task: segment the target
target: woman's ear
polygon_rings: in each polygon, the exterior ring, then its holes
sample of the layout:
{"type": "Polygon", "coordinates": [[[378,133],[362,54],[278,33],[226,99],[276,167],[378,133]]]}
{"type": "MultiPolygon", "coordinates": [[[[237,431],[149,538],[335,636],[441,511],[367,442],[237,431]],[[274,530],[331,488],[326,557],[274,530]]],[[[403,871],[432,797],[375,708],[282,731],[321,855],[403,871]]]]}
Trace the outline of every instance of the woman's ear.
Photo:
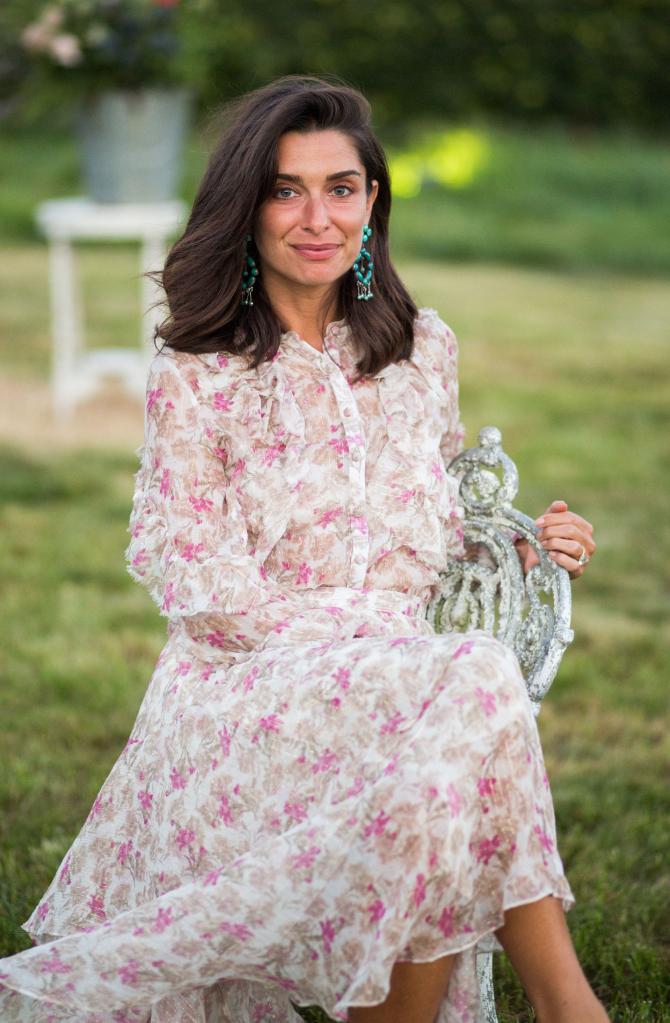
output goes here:
{"type": "Polygon", "coordinates": [[[370,191],[367,198],[366,207],[366,211],[367,219],[369,219],[373,205],[378,193],[378,180],[372,180],[370,191]]]}

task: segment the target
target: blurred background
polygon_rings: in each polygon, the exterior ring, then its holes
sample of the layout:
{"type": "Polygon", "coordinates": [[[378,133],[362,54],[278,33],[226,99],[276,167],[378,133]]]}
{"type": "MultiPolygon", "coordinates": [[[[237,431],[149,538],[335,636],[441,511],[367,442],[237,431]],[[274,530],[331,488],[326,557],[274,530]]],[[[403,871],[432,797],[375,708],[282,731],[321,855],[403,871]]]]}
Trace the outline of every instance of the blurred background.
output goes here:
{"type": "MultiPolygon", "coordinates": [[[[588,977],[617,1022],[670,1021],[670,761],[668,715],[670,517],[668,511],[670,372],[670,4],[665,0],[438,0],[427,6],[403,0],[66,0],[56,3],[15,0],[0,11],[0,565],[2,573],[0,840],[0,954],[30,945],[20,928],[47,886],[125,742],[164,639],[165,625],[148,596],[126,574],[123,555],[143,420],[143,402],[111,380],[62,423],[53,417],[49,245],[34,216],[45,200],[103,195],[86,152],[81,109],[102,104],[121,91],[182,102],[183,122],[170,179],[134,173],[135,201],[179,199],[189,206],[216,138],[218,110],[232,97],[285,73],[334,73],[366,91],[390,159],[394,189],[392,240],[397,266],[419,303],[436,307],[460,340],[462,413],[470,446],[483,425],[496,424],[521,476],[518,507],[535,517],[556,497],[593,523],[598,548],[587,574],[573,586],[575,638],[539,719],[556,808],[561,851],[578,901],[569,923],[588,977]]],[[[139,330],[137,242],[90,240],[76,243],[88,348],[134,347],[139,330]]],[[[533,1019],[503,957],[496,960],[501,1021],[533,1019]]]]}

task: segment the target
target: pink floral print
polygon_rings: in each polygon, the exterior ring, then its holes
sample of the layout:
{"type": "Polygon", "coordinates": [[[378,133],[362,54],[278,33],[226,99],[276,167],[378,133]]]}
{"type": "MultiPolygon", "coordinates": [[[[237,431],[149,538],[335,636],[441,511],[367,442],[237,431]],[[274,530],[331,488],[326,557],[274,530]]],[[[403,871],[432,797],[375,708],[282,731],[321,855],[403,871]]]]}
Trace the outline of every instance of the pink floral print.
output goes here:
{"type": "Polygon", "coordinates": [[[0,1017],[4,1023],[300,1023],[295,1006],[320,1005],[333,1020],[347,1021],[349,1007],[384,1001],[395,961],[428,961],[452,952],[457,962],[436,1023],[475,1023],[479,1005],[474,957],[503,922],[504,909],[553,893],[568,910],[574,902],[557,849],[553,808],[535,721],[516,656],[487,633],[435,634],[424,614],[442,571],[463,554],[462,508],[446,465],[464,445],[458,402],[456,337],[433,310],[423,309],[417,318],[412,356],[355,385],[354,342],[343,320],[328,325],[321,353],[292,332],[284,333],[276,357],[253,371],[236,355],[162,352],[151,363],[126,555],[128,571],[148,592],[167,621],[167,636],[128,739],[55,877],[24,926],[35,947],[0,961],[0,1017]]]}

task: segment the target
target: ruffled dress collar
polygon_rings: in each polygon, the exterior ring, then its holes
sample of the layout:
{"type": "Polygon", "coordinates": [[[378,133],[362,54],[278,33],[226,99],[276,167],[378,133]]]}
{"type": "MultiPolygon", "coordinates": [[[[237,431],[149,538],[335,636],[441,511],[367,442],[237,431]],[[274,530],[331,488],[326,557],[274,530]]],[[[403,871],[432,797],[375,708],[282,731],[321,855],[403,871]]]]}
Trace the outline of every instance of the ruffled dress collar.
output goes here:
{"type": "Polygon", "coordinates": [[[199,353],[197,357],[215,373],[227,373],[234,366],[238,382],[245,380],[258,389],[272,389],[281,373],[280,365],[284,356],[288,353],[295,355],[315,370],[322,370],[334,362],[342,371],[348,374],[355,368],[356,358],[349,329],[345,319],[329,322],[324,331],[323,350],[319,350],[303,339],[296,330],[283,331],[280,335],[280,343],[277,352],[273,358],[265,360],[253,370],[246,365],[246,356],[222,352],[199,353]]]}
{"type": "Polygon", "coordinates": [[[324,331],[323,344],[323,351],[319,350],[303,339],[297,331],[291,330],[282,332],[280,338],[280,347],[294,352],[317,367],[323,366],[327,360],[334,361],[342,369],[350,367],[353,357],[351,346],[351,335],[345,319],[329,322],[324,331]]]}

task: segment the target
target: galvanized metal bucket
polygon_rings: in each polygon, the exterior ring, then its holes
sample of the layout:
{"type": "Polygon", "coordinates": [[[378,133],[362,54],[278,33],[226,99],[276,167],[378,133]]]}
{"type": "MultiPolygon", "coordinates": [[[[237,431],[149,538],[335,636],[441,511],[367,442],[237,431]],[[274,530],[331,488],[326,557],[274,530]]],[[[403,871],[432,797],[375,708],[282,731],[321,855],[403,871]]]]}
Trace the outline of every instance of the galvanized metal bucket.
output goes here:
{"type": "Polygon", "coordinates": [[[193,94],[186,86],[168,88],[158,87],[133,90],[109,90],[82,100],[76,115],[76,131],[79,142],[83,183],[90,198],[102,202],[156,202],[174,198],[179,188],[184,142],[191,118],[193,94]]]}

